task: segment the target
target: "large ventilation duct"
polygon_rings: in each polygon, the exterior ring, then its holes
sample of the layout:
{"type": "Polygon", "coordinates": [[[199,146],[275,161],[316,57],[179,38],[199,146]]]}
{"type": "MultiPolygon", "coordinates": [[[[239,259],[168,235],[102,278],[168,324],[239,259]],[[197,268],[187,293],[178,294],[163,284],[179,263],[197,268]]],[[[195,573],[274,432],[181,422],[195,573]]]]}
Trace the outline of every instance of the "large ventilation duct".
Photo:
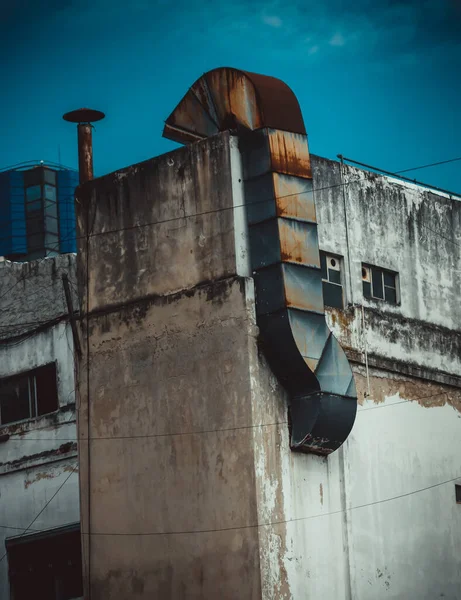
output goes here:
{"type": "Polygon", "coordinates": [[[167,120],[163,135],[178,142],[187,144],[227,130],[237,130],[242,157],[252,266],[256,289],[256,311],[265,353],[272,369],[290,395],[291,449],[326,455],[336,450],[347,438],[355,420],[357,401],[355,385],[350,365],[340,345],[327,326],[324,311],[316,217],[309,152],[303,119],[296,96],[281,80],[228,68],[220,68],[207,73],[195,82],[167,120]]]}

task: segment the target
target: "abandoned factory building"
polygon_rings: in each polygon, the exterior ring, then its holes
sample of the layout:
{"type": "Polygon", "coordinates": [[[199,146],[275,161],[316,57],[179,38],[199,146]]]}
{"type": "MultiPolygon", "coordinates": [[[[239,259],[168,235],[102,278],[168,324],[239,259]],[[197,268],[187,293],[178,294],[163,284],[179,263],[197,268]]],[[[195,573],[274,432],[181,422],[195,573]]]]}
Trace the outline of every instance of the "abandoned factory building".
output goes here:
{"type": "Polygon", "coordinates": [[[0,341],[0,417],[0,471],[2,552],[0,597],[20,598],[25,580],[39,587],[45,552],[53,553],[55,598],[139,599],[352,600],[460,598],[461,550],[461,197],[338,161],[310,155],[303,117],[293,92],[279,80],[232,69],[216,69],[194,83],[167,120],[163,135],[185,145],[172,152],[84,183],[75,192],[77,252],[22,264],[5,261],[0,265],[0,296],[3,331],[0,341]],[[25,380],[35,403],[16,392],[25,380]],[[81,538],[81,547],[62,538],[66,535],[81,538]],[[57,548],[69,551],[60,564],[57,548]]]}

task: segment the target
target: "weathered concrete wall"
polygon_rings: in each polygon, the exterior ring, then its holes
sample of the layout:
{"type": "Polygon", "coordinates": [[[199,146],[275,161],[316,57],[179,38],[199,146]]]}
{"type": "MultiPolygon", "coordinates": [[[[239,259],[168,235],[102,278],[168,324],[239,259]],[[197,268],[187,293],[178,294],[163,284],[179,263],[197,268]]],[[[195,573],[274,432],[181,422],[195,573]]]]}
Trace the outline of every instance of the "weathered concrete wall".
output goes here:
{"type": "MultiPolygon", "coordinates": [[[[37,322],[57,320],[66,316],[68,312],[63,289],[62,274],[66,273],[75,286],[76,270],[76,256],[72,254],[62,254],[55,257],[34,261],[21,263],[4,260],[0,262],[0,321],[2,326],[0,330],[0,338],[5,337],[9,338],[24,331],[30,331],[38,326],[37,322]]],[[[78,298],[75,287],[71,287],[73,298],[74,310],[78,310],[78,298]]]]}
{"type": "Polygon", "coordinates": [[[461,305],[460,299],[461,279],[461,200],[441,193],[435,194],[423,187],[347,166],[341,179],[339,163],[314,156],[312,162],[316,205],[319,224],[319,240],[321,249],[344,257],[343,277],[347,303],[365,306],[365,328],[362,328],[362,309],[351,308],[340,318],[329,320],[333,330],[343,346],[362,352],[365,345],[370,353],[382,358],[395,359],[404,363],[429,369],[431,378],[435,369],[450,375],[461,376],[461,305]],[[362,262],[399,272],[400,305],[392,305],[382,301],[363,298],[361,271],[362,262]],[[348,228],[349,250],[346,239],[346,221],[348,228]]]}
{"type": "MultiPolygon", "coordinates": [[[[259,559],[252,440],[249,364],[246,348],[247,332],[246,314],[241,280],[229,279],[123,309],[91,320],[90,380],[93,403],[91,407],[91,504],[90,555],[93,598],[208,598],[218,591],[221,598],[259,598],[259,559]]],[[[83,524],[88,500],[87,481],[82,478],[83,524]]],[[[81,457],[83,474],[87,465],[83,442],[81,457]]]]}
{"type": "MultiPolygon", "coordinates": [[[[354,360],[360,406],[353,432],[341,450],[325,458],[290,452],[286,394],[269,369],[258,344],[253,285],[247,269],[247,239],[241,210],[229,210],[243,202],[240,160],[234,139],[225,134],[86,184],[79,190],[79,284],[82,303],[89,294],[89,350],[80,362],[80,417],[81,501],[86,560],[92,583],[92,598],[247,598],[263,600],[425,598],[458,598],[461,516],[454,492],[461,452],[459,369],[456,293],[446,281],[459,282],[459,254],[452,254],[450,263],[440,257],[444,291],[430,283],[438,259],[431,256],[435,243],[419,239],[422,229],[411,235],[409,227],[424,227],[415,215],[425,213],[424,202],[452,202],[422,196],[421,204],[400,192],[385,192],[395,183],[378,181],[375,193],[368,189],[374,177],[358,172],[366,182],[369,208],[364,208],[364,192],[349,193],[352,286],[347,282],[347,298],[356,305],[362,303],[361,261],[400,271],[401,306],[366,302],[364,329],[359,305],[343,312],[329,311],[329,322],[354,360]],[[365,335],[370,359],[368,372],[363,368],[365,335]],[[424,263],[414,266],[407,254],[424,263]],[[419,297],[413,297],[418,276],[419,297]],[[439,306],[455,311],[448,316],[439,306]]],[[[334,187],[317,194],[321,248],[347,257],[342,196],[334,187]]],[[[315,188],[338,185],[337,164],[313,158],[315,188]]],[[[457,205],[450,203],[453,225],[459,216],[457,205]]]]}
{"type": "MultiPolygon", "coordinates": [[[[36,531],[79,521],[79,504],[78,485],[73,342],[70,326],[64,319],[67,312],[63,291],[61,273],[66,272],[75,286],[75,255],[61,255],[55,258],[21,264],[6,261],[0,264],[0,312],[1,318],[0,347],[0,378],[11,376],[56,361],[59,410],[51,414],[7,425],[0,426],[0,435],[9,434],[9,439],[0,444],[0,557],[5,553],[5,541],[7,537],[21,535],[67,478],[66,483],[30,529],[36,531]]],[[[0,598],[8,598],[8,563],[6,559],[0,562],[0,598]]]]}
{"type": "Polygon", "coordinates": [[[374,370],[369,373],[372,400],[365,401],[366,376],[363,367],[356,366],[356,378],[361,406],[352,433],[341,449],[327,458],[290,453],[284,396],[262,357],[257,355],[255,340],[252,367],[253,396],[252,403],[255,412],[271,415],[272,426],[255,430],[255,457],[257,468],[258,502],[264,599],[327,598],[333,600],[383,600],[387,598],[431,599],[441,597],[459,599],[459,585],[461,537],[461,511],[455,500],[455,482],[461,483],[461,470],[458,457],[461,450],[460,389],[434,386],[425,381],[374,370]],[[434,396],[447,393],[454,401],[452,407],[438,399],[415,400],[416,395],[434,396]]]}
{"type": "MultiPolygon", "coordinates": [[[[91,580],[92,598],[214,598],[260,598],[259,548],[252,433],[249,362],[247,352],[248,325],[243,280],[235,276],[244,260],[234,233],[233,201],[238,192],[239,164],[231,167],[229,134],[223,135],[87,184],[79,191],[79,233],[85,237],[88,213],[91,232],[88,254],[85,239],[80,242],[79,280],[84,300],[89,289],[89,363],[85,355],[81,361],[80,416],[81,503],[86,562],[91,580]],[[90,435],[90,445],[82,440],[90,435]]],[[[241,236],[246,235],[240,218],[241,236]]]]}

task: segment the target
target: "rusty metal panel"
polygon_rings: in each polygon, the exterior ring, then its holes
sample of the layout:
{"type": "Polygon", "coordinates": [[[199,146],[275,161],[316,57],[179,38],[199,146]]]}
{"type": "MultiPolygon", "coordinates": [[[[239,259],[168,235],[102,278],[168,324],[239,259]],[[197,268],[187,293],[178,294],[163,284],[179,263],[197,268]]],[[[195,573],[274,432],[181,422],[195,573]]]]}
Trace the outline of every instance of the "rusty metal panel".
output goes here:
{"type": "Polygon", "coordinates": [[[322,282],[320,269],[293,264],[283,263],[283,273],[284,277],[286,306],[316,313],[323,314],[324,310],[322,288],[322,282]]]}
{"type": "Polygon", "coordinates": [[[273,171],[289,175],[293,175],[298,177],[312,179],[310,159],[306,136],[304,135],[277,130],[268,129],[267,132],[271,157],[271,166],[273,171]]]}
{"type": "Polygon", "coordinates": [[[256,90],[260,111],[262,115],[263,126],[306,135],[306,132],[301,110],[296,96],[290,88],[282,81],[273,77],[253,73],[249,72],[245,72],[246,76],[252,81],[256,90]]]}
{"type": "Polygon", "coordinates": [[[317,228],[317,224],[289,219],[281,218],[277,220],[279,225],[278,230],[281,256],[282,262],[293,262],[302,264],[308,266],[314,266],[320,268],[320,261],[318,239],[317,228]]]}
{"type": "Polygon", "coordinates": [[[219,129],[219,120],[214,101],[208,86],[207,81],[205,77],[201,77],[200,79],[195,82],[191,88],[192,91],[195,95],[204,109],[210,117],[210,118],[216,125],[219,129]]]}
{"type": "Polygon", "coordinates": [[[189,133],[196,134],[201,137],[209,137],[219,132],[218,128],[193,92],[189,90],[175,110],[165,123],[167,127],[180,130],[184,130],[186,135],[189,133]]]}
{"type": "Polygon", "coordinates": [[[247,216],[249,224],[255,223],[275,217],[292,217],[301,221],[316,222],[316,215],[312,180],[271,172],[256,178],[244,182],[245,190],[245,200],[247,207],[247,216]]]}
{"type": "Polygon", "coordinates": [[[276,198],[277,216],[284,217],[292,217],[301,220],[316,222],[316,213],[313,192],[313,183],[311,179],[301,178],[278,173],[273,173],[274,191],[276,198]]]}
{"type": "Polygon", "coordinates": [[[222,128],[234,128],[238,123],[252,130],[260,128],[262,124],[254,86],[245,73],[234,69],[218,69],[209,72],[206,76],[208,86],[212,95],[217,112],[219,121],[222,128]]]}

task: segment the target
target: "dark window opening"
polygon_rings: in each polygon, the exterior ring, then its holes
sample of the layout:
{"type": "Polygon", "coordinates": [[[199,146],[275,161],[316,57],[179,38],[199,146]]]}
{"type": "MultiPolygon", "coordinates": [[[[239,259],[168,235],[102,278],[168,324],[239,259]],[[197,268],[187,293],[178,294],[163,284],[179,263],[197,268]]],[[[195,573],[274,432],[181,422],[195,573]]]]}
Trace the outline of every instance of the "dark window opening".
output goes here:
{"type": "Polygon", "coordinates": [[[456,502],[460,504],[461,504],[461,485],[455,484],[455,490],[456,502]]]}
{"type": "Polygon", "coordinates": [[[364,297],[383,300],[389,303],[396,304],[398,303],[397,283],[397,274],[371,265],[363,265],[362,270],[362,279],[363,293],[364,297]]]}
{"type": "Polygon", "coordinates": [[[8,557],[11,597],[17,600],[28,600],[35,597],[39,597],[48,600],[69,600],[83,597],[81,545],[80,538],[80,529],[78,525],[74,525],[44,532],[11,538],[6,541],[8,557]]]}
{"type": "Polygon", "coordinates": [[[322,281],[324,304],[328,306],[341,309],[344,307],[342,277],[341,266],[342,262],[340,257],[330,255],[320,251],[320,261],[321,265],[322,281]]]}
{"type": "Polygon", "coordinates": [[[53,363],[29,372],[0,380],[0,425],[25,420],[53,412],[58,409],[58,400],[56,374],[56,365],[53,363]]]}

